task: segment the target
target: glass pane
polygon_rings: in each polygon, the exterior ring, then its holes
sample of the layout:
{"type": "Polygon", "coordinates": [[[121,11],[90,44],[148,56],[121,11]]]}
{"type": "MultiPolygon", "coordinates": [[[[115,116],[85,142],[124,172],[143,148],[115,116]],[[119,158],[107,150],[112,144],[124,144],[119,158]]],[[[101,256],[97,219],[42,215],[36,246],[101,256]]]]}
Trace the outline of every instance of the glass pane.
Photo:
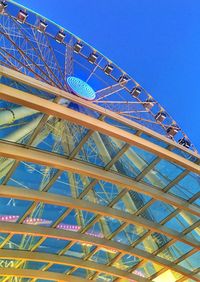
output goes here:
{"type": "Polygon", "coordinates": [[[88,193],[83,199],[86,200],[105,206],[109,205],[110,202],[121,192],[121,188],[111,183],[110,183],[103,181],[99,181],[88,193]]]}
{"type": "Polygon", "coordinates": [[[44,115],[35,110],[22,106],[18,105],[5,101],[0,100],[0,139],[12,142],[23,144],[27,144],[33,132],[38,125],[40,121],[43,116],[44,115]]]}
{"type": "Polygon", "coordinates": [[[165,203],[159,201],[155,201],[153,204],[142,212],[141,215],[142,216],[147,219],[152,221],[155,222],[159,223],[160,222],[175,210],[173,207],[165,203]]]}
{"type": "Polygon", "coordinates": [[[58,253],[66,247],[70,242],[71,241],[57,239],[53,238],[47,238],[36,250],[36,251],[41,252],[51,253],[56,254],[58,253]]]}
{"type": "Polygon", "coordinates": [[[41,190],[45,187],[51,178],[56,172],[56,169],[51,168],[43,166],[36,164],[25,162],[20,162],[19,164],[10,178],[7,184],[7,185],[26,188],[28,189],[41,190]]]}
{"type": "Polygon", "coordinates": [[[190,256],[186,259],[180,262],[179,265],[181,265],[181,266],[186,268],[191,271],[195,271],[194,270],[199,268],[200,256],[200,252],[198,252],[194,253],[194,254],[190,256]]]}
{"type": "Polygon", "coordinates": [[[168,247],[163,251],[158,254],[158,256],[160,256],[164,258],[166,258],[171,261],[174,261],[179,258],[183,255],[187,253],[191,250],[192,250],[192,247],[185,244],[177,241],[177,242],[172,245],[169,247],[168,247]]]}
{"type": "Polygon", "coordinates": [[[194,195],[199,192],[200,188],[200,178],[197,174],[191,173],[187,175],[181,180],[181,181],[170,189],[170,193],[174,194],[178,196],[187,200],[191,198],[194,195]]]}
{"type": "Polygon", "coordinates": [[[51,186],[49,190],[50,193],[53,193],[70,197],[77,198],[91,182],[93,180],[89,177],[86,177],[82,175],[69,172],[62,172],[51,186]]]}
{"type": "Polygon", "coordinates": [[[159,188],[163,188],[166,186],[180,174],[185,170],[183,168],[172,163],[168,161],[164,160],[160,160],[158,164],[156,164],[154,168],[150,170],[144,178],[143,181],[150,184],[155,186],[159,188]]]}
{"type": "Polygon", "coordinates": [[[35,245],[35,244],[42,238],[38,236],[33,236],[25,235],[15,234],[17,235],[13,235],[11,239],[8,241],[4,247],[6,249],[26,250],[31,250],[35,245]]]}
{"type": "Polygon", "coordinates": [[[115,267],[123,270],[127,270],[131,269],[134,266],[140,262],[140,259],[136,257],[129,255],[124,255],[123,257],[116,261],[113,265],[115,267]]]}

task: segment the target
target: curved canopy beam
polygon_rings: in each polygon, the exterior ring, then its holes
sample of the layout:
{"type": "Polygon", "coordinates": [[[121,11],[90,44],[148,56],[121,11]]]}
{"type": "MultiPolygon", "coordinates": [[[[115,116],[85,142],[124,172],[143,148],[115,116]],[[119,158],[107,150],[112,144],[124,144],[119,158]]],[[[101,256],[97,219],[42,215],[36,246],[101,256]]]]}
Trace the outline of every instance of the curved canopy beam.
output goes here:
{"type": "Polygon", "coordinates": [[[194,279],[195,277],[192,272],[191,272],[185,268],[175,264],[161,257],[153,255],[147,252],[137,248],[133,248],[129,246],[113,241],[103,238],[97,238],[89,235],[71,231],[54,229],[54,228],[45,227],[30,225],[21,224],[5,223],[0,223],[0,232],[7,233],[28,235],[35,236],[39,236],[49,238],[54,238],[62,240],[68,240],[82,243],[95,245],[99,248],[103,248],[108,250],[119,252],[123,255],[127,255],[126,254],[150,261],[159,265],[163,267],[179,273],[189,278],[194,279]]]}
{"type": "Polygon", "coordinates": [[[138,136],[132,134],[121,129],[89,116],[84,114],[65,107],[45,99],[39,97],[2,84],[0,84],[0,98],[4,100],[22,105],[49,115],[52,115],[58,118],[64,119],[77,124],[83,126],[87,128],[118,139],[132,145],[148,151],[155,154],[161,158],[166,159],[181,166],[186,169],[195,173],[200,174],[200,166],[164,148],[150,142],[138,136]]]}
{"type": "Polygon", "coordinates": [[[19,72],[3,66],[0,66],[0,73],[6,77],[8,77],[15,80],[16,81],[20,82],[40,90],[48,92],[57,96],[63,97],[79,104],[85,107],[86,106],[92,110],[99,112],[99,113],[109,117],[137,130],[145,133],[167,143],[168,144],[176,147],[183,151],[184,151],[195,157],[199,159],[200,157],[197,153],[190,150],[178,144],[166,137],[158,133],[135,122],[131,120],[128,120],[122,116],[119,116],[118,114],[111,111],[107,109],[106,110],[103,108],[95,104],[88,101],[87,100],[87,105],[86,105],[85,100],[80,98],[65,91],[59,89],[55,87],[19,72]]]}
{"type": "MultiPolygon", "coordinates": [[[[126,279],[131,279],[140,282],[149,282],[150,280],[137,275],[133,273],[130,273],[126,271],[118,269],[114,267],[108,266],[101,264],[95,263],[97,262],[83,260],[71,257],[63,256],[56,255],[52,254],[36,252],[25,251],[13,250],[0,250],[0,257],[2,258],[20,260],[32,261],[49,263],[56,264],[60,264],[68,266],[74,266],[93,271],[104,273],[121,278],[126,279]]],[[[67,278],[66,274],[65,275],[60,277],[63,279],[65,277],[67,278]]],[[[60,280],[63,281],[67,281],[69,280],[60,280]]],[[[47,277],[51,278],[51,275],[47,277]]],[[[56,282],[59,279],[57,278],[56,282]]],[[[1,276],[1,271],[0,274],[1,276]]]]}
{"type": "Polygon", "coordinates": [[[120,186],[129,190],[132,190],[140,193],[145,194],[157,200],[159,200],[195,215],[200,216],[200,208],[184,200],[172,195],[166,193],[159,189],[143,183],[139,183],[125,176],[119,175],[115,173],[84,163],[73,160],[69,160],[61,156],[31,148],[25,148],[21,145],[0,141],[0,156],[15,159],[15,160],[31,162],[54,168],[65,171],[69,171],[73,173],[79,173],[90,177],[99,180],[103,180],[120,186]]]}
{"type": "Polygon", "coordinates": [[[70,276],[63,274],[53,272],[45,271],[46,272],[39,270],[25,269],[5,268],[0,268],[0,276],[12,276],[20,278],[28,278],[49,280],[53,280],[61,282],[88,282],[90,281],[91,282],[91,280],[85,279],[78,277],[78,278],[74,276],[70,276]]]}
{"type": "Polygon", "coordinates": [[[187,244],[200,250],[200,246],[198,241],[193,239],[193,240],[188,238],[184,235],[176,231],[136,215],[132,214],[109,207],[102,206],[98,204],[87,201],[59,195],[51,193],[44,192],[24,189],[22,188],[18,189],[14,187],[9,186],[5,186],[1,185],[0,188],[0,197],[9,198],[13,198],[30,201],[40,202],[49,204],[54,205],[66,207],[68,208],[84,210],[96,214],[103,216],[107,216],[129,224],[137,225],[149,230],[163,234],[169,237],[187,244]]]}

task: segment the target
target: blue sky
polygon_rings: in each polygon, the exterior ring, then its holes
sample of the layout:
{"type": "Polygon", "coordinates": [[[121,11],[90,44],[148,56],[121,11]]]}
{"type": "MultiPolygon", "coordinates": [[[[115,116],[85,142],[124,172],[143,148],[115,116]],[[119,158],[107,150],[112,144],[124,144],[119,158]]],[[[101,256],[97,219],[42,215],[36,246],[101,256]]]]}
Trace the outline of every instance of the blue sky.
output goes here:
{"type": "Polygon", "coordinates": [[[17,2],[30,8],[63,26],[90,44],[116,63],[132,76],[156,99],[161,103],[174,118],[191,139],[200,152],[200,81],[199,77],[200,71],[200,1],[198,0],[123,0],[61,0],[57,1],[49,0],[17,0],[17,2]]]}

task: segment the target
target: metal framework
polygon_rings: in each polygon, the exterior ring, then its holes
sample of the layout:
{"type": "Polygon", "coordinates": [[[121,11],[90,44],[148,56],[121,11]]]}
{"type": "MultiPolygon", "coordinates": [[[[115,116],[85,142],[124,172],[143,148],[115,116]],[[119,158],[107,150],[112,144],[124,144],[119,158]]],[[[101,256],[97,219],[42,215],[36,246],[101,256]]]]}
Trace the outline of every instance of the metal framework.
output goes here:
{"type": "Polygon", "coordinates": [[[12,277],[14,276],[16,278],[25,278],[23,277],[30,278],[38,278],[43,279],[45,280],[50,278],[62,282],[80,282],[78,281],[84,282],[88,282],[91,280],[86,279],[67,276],[66,275],[57,273],[40,271],[41,270],[23,269],[5,268],[0,268],[0,275],[12,277]]]}
{"type": "Polygon", "coordinates": [[[199,259],[200,210],[199,206],[200,184],[200,157],[183,132],[179,128],[176,136],[168,132],[178,126],[165,110],[132,78],[100,53],[72,34],[41,16],[18,5],[11,1],[2,1],[0,5],[0,72],[1,76],[0,91],[0,258],[0,281],[73,281],[178,281],[199,281],[199,259]],[[73,94],[67,82],[69,76],[80,77],[95,89],[96,97],[94,101],[88,101],[73,94]],[[165,121],[158,120],[159,113],[166,113],[165,121]]]}

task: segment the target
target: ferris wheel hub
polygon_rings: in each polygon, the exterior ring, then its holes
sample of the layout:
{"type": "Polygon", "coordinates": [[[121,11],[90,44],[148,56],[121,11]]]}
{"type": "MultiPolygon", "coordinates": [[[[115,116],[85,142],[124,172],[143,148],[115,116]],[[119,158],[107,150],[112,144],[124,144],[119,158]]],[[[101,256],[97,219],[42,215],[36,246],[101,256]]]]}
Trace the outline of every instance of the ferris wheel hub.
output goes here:
{"type": "Polygon", "coordinates": [[[95,92],[91,86],[89,84],[78,78],[73,76],[69,76],[67,79],[68,86],[69,86],[73,93],[82,98],[88,100],[94,100],[96,96],[95,92]]]}

